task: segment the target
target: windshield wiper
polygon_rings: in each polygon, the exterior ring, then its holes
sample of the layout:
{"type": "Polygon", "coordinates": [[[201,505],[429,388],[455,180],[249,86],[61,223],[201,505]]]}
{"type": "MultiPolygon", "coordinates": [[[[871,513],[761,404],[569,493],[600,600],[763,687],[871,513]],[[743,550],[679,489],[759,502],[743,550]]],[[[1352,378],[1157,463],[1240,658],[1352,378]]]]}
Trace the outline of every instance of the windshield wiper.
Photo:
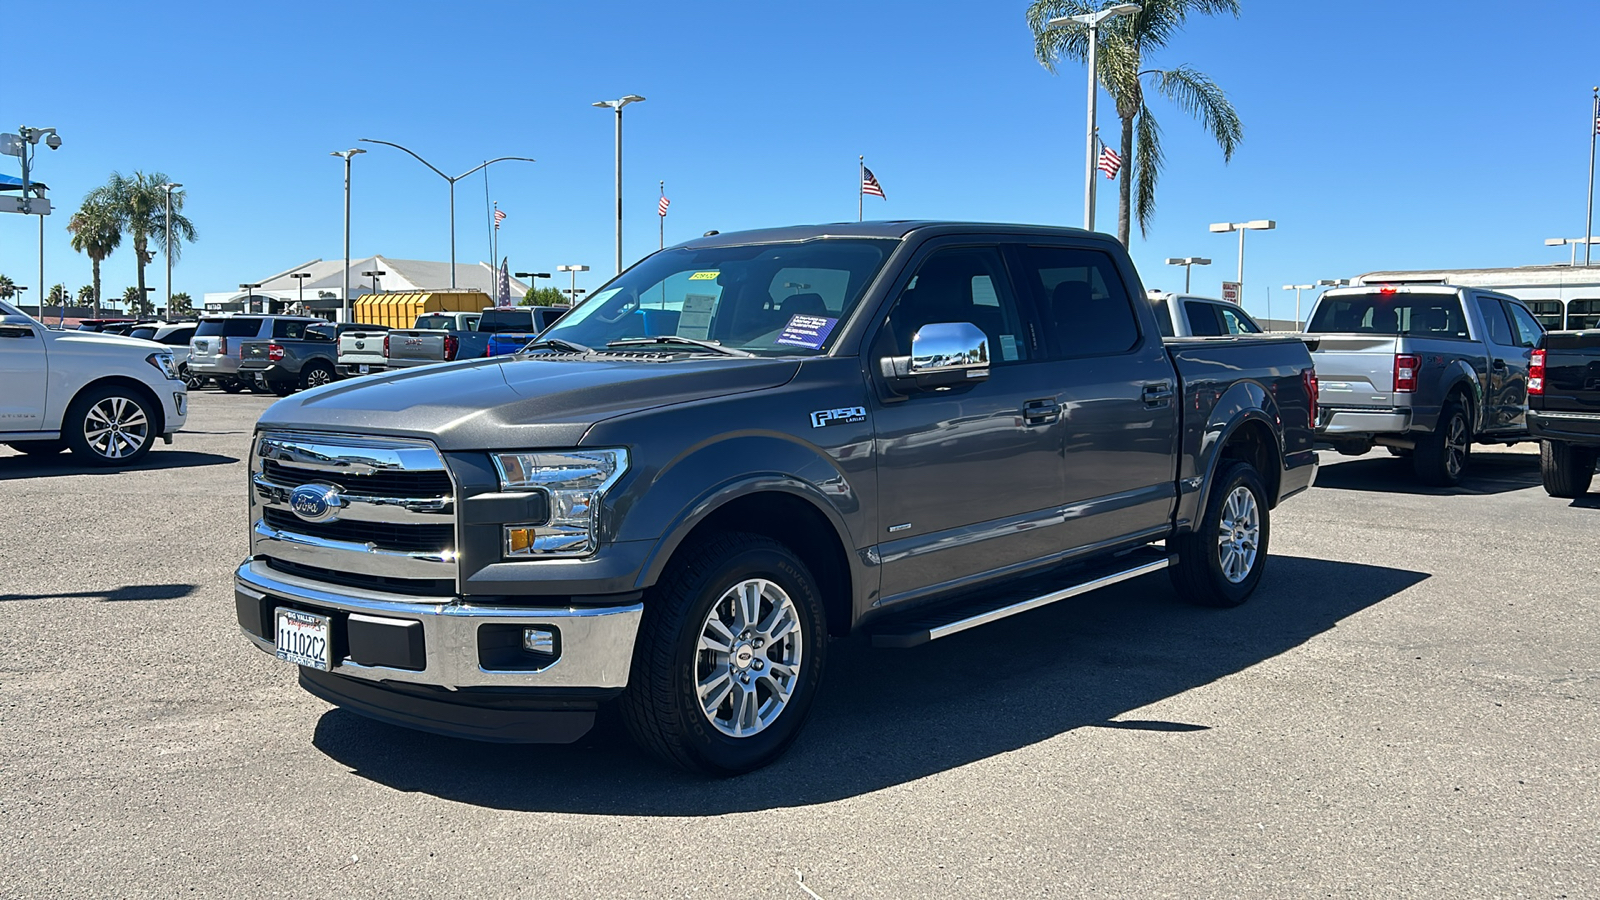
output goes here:
{"type": "Polygon", "coordinates": [[[607,348],[630,347],[665,344],[682,344],[712,351],[723,355],[737,357],[754,357],[756,354],[743,350],[723,346],[719,342],[672,335],[662,335],[653,337],[630,338],[612,341],[606,344],[607,348]]]}
{"type": "Polygon", "coordinates": [[[588,354],[593,352],[592,348],[560,338],[545,338],[529,342],[523,347],[521,352],[540,346],[545,346],[568,352],[588,354]]]}

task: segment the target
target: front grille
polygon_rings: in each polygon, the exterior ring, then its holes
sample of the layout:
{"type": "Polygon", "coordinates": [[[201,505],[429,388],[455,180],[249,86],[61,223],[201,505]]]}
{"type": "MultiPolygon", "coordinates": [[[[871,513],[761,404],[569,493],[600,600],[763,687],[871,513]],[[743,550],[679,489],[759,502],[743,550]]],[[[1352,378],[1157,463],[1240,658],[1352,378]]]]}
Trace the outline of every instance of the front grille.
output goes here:
{"type": "Polygon", "coordinates": [[[452,495],[452,487],[449,476],[443,471],[382,471],[367,475],[338,473],[291,466],[269,459],[262,461],[264,475],[273,482],[290,488],[307,483],[334,483],[350,494],[379,497],[431,498],[452,495]]]}
{"type": "Polygon", "coordinates": [[[380,549],[406,551],[439,551],[451,548],[454,543],[454,524],[399,524],[342,520],[319,522],[307,522],[287,510],[268,508],[263,511],[263,520],[267,526],[282,531],[330,540],[358,543],[369,543],[380,549]]]}
{"type": "Polygon", "coordinates": [[[298,564],[282,560],[268,559],[267,564],[270,568],[289,574],[315,581],[384,592],[424,597],[431,596],[448,596],[453,593],[454,581],[450,579],[418,579],[354,574],[321,567],[298,564]]]}

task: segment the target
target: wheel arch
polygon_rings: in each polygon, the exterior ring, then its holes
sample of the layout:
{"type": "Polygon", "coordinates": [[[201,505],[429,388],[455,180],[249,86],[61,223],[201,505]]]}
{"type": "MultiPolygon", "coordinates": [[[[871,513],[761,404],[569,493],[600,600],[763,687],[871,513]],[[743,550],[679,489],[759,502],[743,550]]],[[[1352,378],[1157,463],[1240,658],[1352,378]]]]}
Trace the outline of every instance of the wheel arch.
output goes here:
{"type": "Polygon", "coordinates": [[[1198,512],[1206,509],[1218,475],[1225,462],[1238,460],[1250,463],[1260,475],[1268,492],[1268,508],[1276,507],[1280,497],[1283,475],[1283,442],[1275,423],[1260,406],[1239,410],[1221,429],[1205,467],[1205,475],[1197,505],[1198,512]]]}
{"type": "Polygon", "coordinates": [[[151,407],[155,425],[154,436],[159,439],[165,432],[165,408],[159,396],[145,383],[137,379],[124,375],[107,375],[95,379],[78,388],[63,409],[63,416],[59,433],[65,436],[69,423],[69,417],[77,403],[91,391],[101,387],[114,386],[129,389],[137,393],[147,401],[151,407]]]}

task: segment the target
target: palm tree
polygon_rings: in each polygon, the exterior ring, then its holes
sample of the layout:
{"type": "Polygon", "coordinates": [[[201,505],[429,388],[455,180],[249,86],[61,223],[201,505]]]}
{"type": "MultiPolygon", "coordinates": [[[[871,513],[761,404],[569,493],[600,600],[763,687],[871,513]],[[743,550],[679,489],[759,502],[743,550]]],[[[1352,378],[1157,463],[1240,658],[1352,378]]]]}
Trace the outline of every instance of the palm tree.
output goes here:
{"type": "Polygon", "coordinates": [[[64,283],[58,283],[51,287],[48,294],[47,301],[50,305],[54,305],[60,308],[65,308],[70,304],[71,298],[71,294],[64,283]]]}
{"type": "MultiPolygon", "coordinates": [[[[1119,181],[1118,237],[1126,247],[1131,234],[1130,209],[1138,219],[1142,234],[1147,234],[1156,208],[1155,193],[1163,162],[1159,127],[1147,104],[1146,85],[1199,120],[1220,146],[1228,162],[1242,140],[1242,124],[1224,92],[1206,75],[1186,65],[1169,69],[1143,68],[1145,56],[1163,48],[1182,27],[1190,14],[1239,16],[1239,0],[1143,0],[1139,13],[1103,22],[1099,27],[1098,80],[1114,100],[1121,123],[1119,150],[1131,171],[1119,181]]],[[[1026,16],[1035,37],[1036,59],[1053,73],[1060,58],[1087,61],[1088,27],[1078,23],[1051,29],[1045,24],[1052,18],[1096,12],[1099,6],[1079,0],[1032,0],[1026,16]]]]}
{"type": "Polygon", "coordinates": [[[176,263],[184,242],[193,243],[197,238],[196,230],[190,221],[181,214],[185,194],[175,193],[171,196],[172,215],[171,228],[172,246],[167,246],[167,192],[160,187],[170,180],[162,173],[147,174],[137,170],[131,178],[114,171],[107,183],[91,192],[90,199],[107,204],[116,216],[120,229],[132,238],[136,255],[138,289],[146,288],[145,267],[154,259],[155,253],[148,248],[151,240],[176,263]]]}
{"type": "Polygon", "coordinates": [[[192,312],[192,296],[186,292],[177,292],[172,295],[170,308],[168,312],[170,316],[187,314],[192,312]]]}
{"type": "Polygon", "coordinates": [[[76,306],[80,308],[88,308],[96,304],[96,289],[94,285],[83,285],[76,291],[76,306]]]}
{"type": "Polygon", "coordinates": [[[118,217],[110,205],[95,198],[95,193],[91,192],[85,199],[79,210],[70,217],[67,228],[72,235],[71,245],[74,250],[89,256],[92,266],[92,302],[95,318],[100,317],[101,293],[101,264],[120,244],[122,234],[118,217]]]}
{"type": "Polygon", "coordinates": [[[129,286],[124,292],[121,299],[127,305],[130,315],[140,317],[150,315],[153,309],[153,305],[148,296],[148,292],[137,286],[129,286]]]}
{"type": "Polygon", "coordinates": [[[0,300],[9,300],[16,296],[15,283],[8,275],[0,274],[0,300]]]}

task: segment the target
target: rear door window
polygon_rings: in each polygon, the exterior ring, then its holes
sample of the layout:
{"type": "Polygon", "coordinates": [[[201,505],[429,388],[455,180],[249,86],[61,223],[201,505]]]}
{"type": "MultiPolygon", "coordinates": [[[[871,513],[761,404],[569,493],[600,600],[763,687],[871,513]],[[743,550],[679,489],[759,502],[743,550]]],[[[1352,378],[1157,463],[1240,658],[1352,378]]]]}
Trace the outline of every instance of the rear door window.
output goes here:
{"type": "Polygon", "coordinates": [[[315,324],[299,320],[275,320],[272,336],[276,338],[295,340],[304,338],[306,330],[309,324],[315,324]]]}
{"type": "Polygon", "coordinates": [[[1323,296],[1306,331],[1310,333],[1393,335],[1406,334],[1431,338],[1468,340],[1470,335],[1459,298],[1452,294],[1418,293],[1379,290],[1370,293],[1323,296]]]}
{"type": "Polygon", "coordinates": [[[1226,332],[1217,307],[1212,304],[1202,302],[1186,301],[1184,305],[1186,318],[1191,336],[1221,336],[1226,332]]]}
{"type": "Polygon", "coordinates": [[[1062,359],[1112,355],[1128,352],[1139,344],[1140,333],[1131,297],[1111,257],[1099,250],[1087,248],[1031,246],[1021,248],[1023,279],[1038,299],[1040,314],[1053,357],[1062,359]]]}
{"type": "Polygon", "coordinates": [[[1490,296],[1478,296],[1477,302],[1488,332],[1488,338],[1491,343],[1501,346],[1516,346],[1512,336],[1511,327],[1505,311],[1498,299],[1490,296]]]}

